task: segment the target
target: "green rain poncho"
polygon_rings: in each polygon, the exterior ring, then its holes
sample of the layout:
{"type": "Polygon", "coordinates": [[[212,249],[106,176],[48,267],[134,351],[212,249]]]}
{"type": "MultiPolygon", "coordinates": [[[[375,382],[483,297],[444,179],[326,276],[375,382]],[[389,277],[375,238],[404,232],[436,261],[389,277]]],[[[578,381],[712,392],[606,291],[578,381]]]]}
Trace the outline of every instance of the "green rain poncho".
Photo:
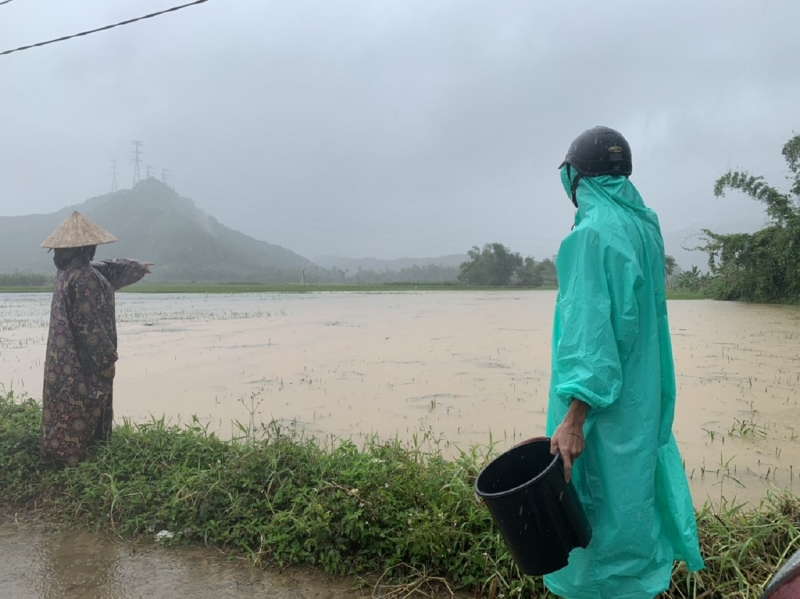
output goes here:
{"type": "MultiPolygon", "coordinates": [[[[651,599],[668,588],[674,559],[685,561],[691,572],[703,568],[692,502],[678,448],[672,433],[676,389],[665,294],[663,242],[656,214],[645,206],[635,187],[625,176],[582,177],[577,190],[578,209],[574,228],[562,243],[556,260],[559,288],[554,323],[547,433],[551,436],[564,417],[573,397],[591,406],[584,427],[586,449],[574,464],[572,479],[592,525],[593,537],[587,549],[573,549],[566,567],[544,578],[547,588],[566,599],[651,599]]],[[[570,183],[566,165],[560,176],[569,195],[570,183]]]]}

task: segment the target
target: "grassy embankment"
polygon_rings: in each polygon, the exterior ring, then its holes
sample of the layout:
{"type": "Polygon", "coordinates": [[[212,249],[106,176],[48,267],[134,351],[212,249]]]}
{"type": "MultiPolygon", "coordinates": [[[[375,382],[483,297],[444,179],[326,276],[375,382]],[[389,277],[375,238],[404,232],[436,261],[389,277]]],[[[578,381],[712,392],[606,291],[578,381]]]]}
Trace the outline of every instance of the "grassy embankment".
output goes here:
{"type": "MultiPolygon", "coordinates": [[[[474,447],[452,462],[443,458],[430,438],[410,444],[373,439],[360,447],[343,440],[327,448],[299,433],[271,427],[261,431],[242,425],[240,438],[225,442],[196,425],[179,428],[155,421],[145,425],[126,424],[117,428],[110,444],[98,448],[77,468],[57,471],[40,465],[38,457],[39,406],[32,399],[15,399],[11,393],[0,393],[0,502],[34,510],[65,523],[102,525],[124,535],[147,536],[164,529],[176,532],[172,542],[210,544],[248,557],[256,564],[312,563],[333,574],[356,576],[369,585],[381,578],[383,597],[398,597],[415,588],[421,591],[433,586],[469,589],[482,597],[549,597],[538,578],[520,577],[484,506],[474,498],[472,484],[490,449],[474,447]]],[[[749,511],[735,505],[705,506],[697,515],[707,569],[692,576],[680,565],[674,572],[669,598],[757,598],[762,584],[800,543],[800,499],[789,495],[768,496],[758,508],[749,511]]]]}

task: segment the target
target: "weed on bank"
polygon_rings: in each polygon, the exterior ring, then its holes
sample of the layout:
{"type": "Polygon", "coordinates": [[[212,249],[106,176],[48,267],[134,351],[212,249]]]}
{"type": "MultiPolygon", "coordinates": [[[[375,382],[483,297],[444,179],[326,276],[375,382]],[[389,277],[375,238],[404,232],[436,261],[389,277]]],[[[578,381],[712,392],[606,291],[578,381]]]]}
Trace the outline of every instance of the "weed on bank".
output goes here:
{"type": "MultiPolygon", "coordinates": [[[[485,507],[474,497],[473,482],[489,452],[475,447],[453,460],[446,460],[434,447],[370,440],[359,446],[345,440],[328,447],[295,431],[272,425],[255,436],[250,427],[242,427],[243,437],[229,441],[220,439],[197,424],[182,427],[166,425],[163,421],[116,427],[112,441],[95,449],[90,457],[74,469],[56,470],[39,463],[38,440],[41,410],[35,401],[0,392],[0,502],[34,509],[68,523],[102,525],[127,536],[152,536],[165,529],[175,534],[170,543],[210,544],[250,558],[256,565],[302,563],[313,564],[332,574],[355,576],[368,584],[380,579],[384,589],[462,588],[484,597],[550,597],[539,578],[520,576],[485,507]]],[[[691,576],[678,565],[668,597],[755,598],[776,567],[800,544],[800,499],[787,495],[770,496],[755,510],[733,505],[706,506],[697,516],[707,569],[691,576]]]]}

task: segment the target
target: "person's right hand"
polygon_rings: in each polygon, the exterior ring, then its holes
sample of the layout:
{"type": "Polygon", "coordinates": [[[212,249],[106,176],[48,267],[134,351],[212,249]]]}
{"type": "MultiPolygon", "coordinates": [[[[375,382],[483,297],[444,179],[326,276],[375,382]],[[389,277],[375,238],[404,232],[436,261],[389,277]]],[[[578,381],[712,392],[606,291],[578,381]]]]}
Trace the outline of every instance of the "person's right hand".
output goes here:
{"type": "Polygon", "coordinates": [[[100,375],[104,378],[111,380],[113,380],[115,376],[115,365],[111,365],[110,367],[103,371],[101,371],[100,375]]]}
{"type": "Polygon", "coordinates": [[[552,435],[551,440],[551,455],[560,454],[563,462],[565,479],[567,483],[571,480],[572,464],[581,454],[585,448],[585,443],[582,426],[575,426],[568,422],[562,422],[552,435]]]}
{"type": "Polygon", "coordinates": [[[565,482],[570,482],[573,463],[585,449],[585,442],[583,429],[589,405],[573,397],[566,415],[551,437],[551,454],[555,455],[560,453],[564,467],[565,482]]]}

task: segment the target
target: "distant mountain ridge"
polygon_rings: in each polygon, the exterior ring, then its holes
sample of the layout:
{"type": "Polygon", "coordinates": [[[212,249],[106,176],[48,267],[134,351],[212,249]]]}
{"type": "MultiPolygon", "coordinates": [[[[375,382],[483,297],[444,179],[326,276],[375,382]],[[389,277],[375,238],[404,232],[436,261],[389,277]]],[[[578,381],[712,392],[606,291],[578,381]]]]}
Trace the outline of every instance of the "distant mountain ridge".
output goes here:
{"type": "Polygon", "coordinates": [[[77,210],[114,234],[120,241],[98,247],[97,259],[123,257],[156,262],[150,280],[197,281],[244,281],[279,282],[300,281],[304,271],[307,280],[311,280],[319,269],[309,260],[283,247],[258,240],[220,224],[216,219],[197,208],[192,200],[179,196],[173,189],[151,177],[140,182],[132,189],[105,194],[50,214],[0,217],[0,273],[20,270],[38,272],[54,272],[51,254],[38,246],[73,210],[77,210]]]}
{"type": "Polygon", "coordinates": [[[446,267],[459,267],[461,263],[470,260],[467,254],[452,254],[438,257],[408,258],[402,258],[390,260],[385,260],[373,258],[352,258],[332,255],[318,256],[312,259],[315,264],[327,269],[336,268],[354,273],[360,268],[364,270],[381,271],[387,270],[396,272],[414,266],[423,267],[431,264],[446,267]]]}

